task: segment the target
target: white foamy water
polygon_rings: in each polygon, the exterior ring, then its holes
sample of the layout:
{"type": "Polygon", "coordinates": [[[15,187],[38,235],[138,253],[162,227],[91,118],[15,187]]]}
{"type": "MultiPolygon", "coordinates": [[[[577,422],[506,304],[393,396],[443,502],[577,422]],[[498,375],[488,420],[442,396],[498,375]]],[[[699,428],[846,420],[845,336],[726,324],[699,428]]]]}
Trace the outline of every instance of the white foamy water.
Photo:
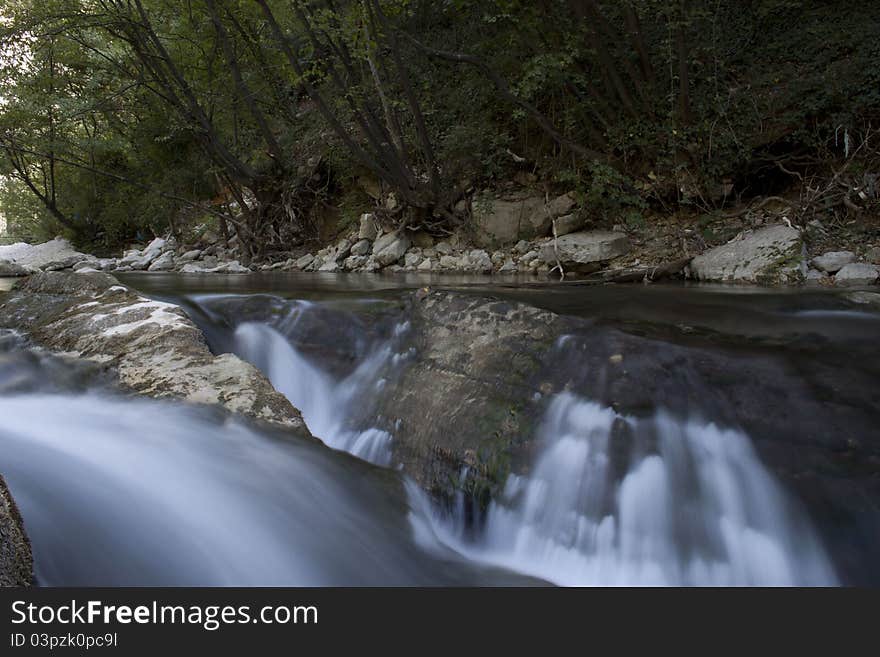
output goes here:
{"type": "Polygon", "coordinates": [[[388,476],[308,441],[269,438],[238,422],[221,422],[210,414],[172,403],[92,395],[26,394],[0,396],[0,467],[21,510],[34,550],[38,584],[52,586],[239,586],[396,585],[478,582],[487,580],[463,563],[443,571],[433,558],[413,543],[403,509],[403,493],[388,485],[388,476]]]}
{"type": "Polygon", "coordinates": [[[343,450],[377,465],[391,465],[390,433],[379,429],[353,430],[344,426],[353,400],[363,387],[375,384],[380,370],[392,356],[391,348],[387,344],[377,349],[357,367],[355,371],[341,381],[336,381],[306,360],[281,333],[266,324],[251,322],[239,325],[235,332],[236,352],[264,372],[278,391],[285,395],[302,414],[311,432],[333,448],[343,450]]]}
{"type": "Polygon", "coordinates": [[[487,509],[484,525],[476,540],[464,541],[461,517],[441,515],[426,506],[425,497],[412,486],[410,492],[416,509],[411,517],[418,537],[428,545],[438,539],[477,561],[498,565],[564,585],[834,585],[837,581],[832,568],[806,518],[762,466],[745,434],[696,421],[683,422],[663,413],[649,420],[622,419],[612,410],[563,392],[552,401],[538,436],[542,444],[541,454],[527,477],[510,476],[502,496],[487,509]],[[632,436],[632,445],[620,447],[633,454],[622,478],[614,475],[612,441],[623,440],[626,432],[632,436]],[[611,431],[615,421],[627,423],[625,433],[611,431]]]}

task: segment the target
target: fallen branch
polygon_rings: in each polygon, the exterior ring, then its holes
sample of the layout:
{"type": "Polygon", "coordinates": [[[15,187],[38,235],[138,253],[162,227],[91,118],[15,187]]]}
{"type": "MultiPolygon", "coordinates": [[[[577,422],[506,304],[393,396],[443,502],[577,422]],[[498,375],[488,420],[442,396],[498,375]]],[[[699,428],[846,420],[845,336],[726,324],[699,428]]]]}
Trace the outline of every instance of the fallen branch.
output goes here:
{"type": "Polygon", "coordinates": [[[579,282],[613,283],[644,282],[652,282],[664,279],[680,273],[691,261],[693,257],[688,257],[655,266],[635,268],[624,268],[599,272],[579,282]]]}

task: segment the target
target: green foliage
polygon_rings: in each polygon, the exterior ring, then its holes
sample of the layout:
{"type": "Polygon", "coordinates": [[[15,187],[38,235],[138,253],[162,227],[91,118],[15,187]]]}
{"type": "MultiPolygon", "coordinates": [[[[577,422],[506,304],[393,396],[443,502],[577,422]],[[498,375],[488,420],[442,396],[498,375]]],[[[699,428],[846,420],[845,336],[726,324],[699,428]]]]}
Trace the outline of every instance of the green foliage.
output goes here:
{"type": "Polygon", "coordinates": [[[818,158],[846,155],[880,116],[880,11],[878,3],[775,0],[601,1],[457,0],[441,3],[406,0],[266,1],[285,39],[275,39],[261,2],[195,0],[184,4],[171,0],[7,0],[0,12],[0,173],[0,207],[19,229],[37,237],[63,232],[92,247],[109,249],[136,236],[179,230],[177,218],[211,214],[204,203],[231,190],[251,189],[273,213],[236,228],[258,245],[269,240],[258,221],[274,236],[290,234],[276,225],[293,217],[307,224],[313,209],[331,202],[342,209],[342,222],[353,222],[366,199],[349,192],[365,168],[419,211],[446,221],[454,187],[492,186],[526,167],[561,189],[574,189],[594,216],[639,226],[651,201],[708,208],[724,201],[717,192],[722,180],[734,180],[733,196],[765,192],[762,174],[778,160],[795,169],[818,158]],[[431,54],[431,49],[473,56],[466,64],[431,54]]]}

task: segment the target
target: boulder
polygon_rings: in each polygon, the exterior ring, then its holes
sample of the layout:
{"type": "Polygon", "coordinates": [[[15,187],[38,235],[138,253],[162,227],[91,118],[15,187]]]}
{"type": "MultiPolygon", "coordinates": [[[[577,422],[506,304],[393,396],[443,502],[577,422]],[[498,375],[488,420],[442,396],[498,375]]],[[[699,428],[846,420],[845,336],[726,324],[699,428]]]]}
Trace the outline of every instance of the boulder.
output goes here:
{"type": "Polygon", "coordinates": [[[323,263],[318,269],[319,272],[336,272],[341,269],[339,263],[334,259],[330,259],[323,263]]]}
{"type": "Polygon", "coordinates": [[[98,262],[96,258],[90,256],[77,263],[72,267],[73,271],[77,271],[88,268],[97,269],[98,262]]]}
{"type": "Polygon", "coordinates": [[[448,242],[444,241],[440,241],[433,247],[436,254],[443,256],[444,255],[451,255],[454,253],[454,249],[448,242]]]}
{"type": "Polygon", "coordinates": [[[0,587],[27,587],[31,585],[33,578],[33,561],[30,543],[26,534],[21,516],[2,476],[0,476],[0,587]]]}
{"type": "Polygon", "coordinates": [[[850,251],[840,251],[836,252],[828,252],[812,259],[812,264],[816,269],[829,274],[833,274],[837,272],[844,266],[856,261],[856,255],[850,251]]]}
{"type": "Polygon", "coordinates": [[[379,227],[374,214],[368,213],[364,213],[360,218],[358,237],[359,240],[364,240],[375,241],[379,234],[379,227]]]}
{"type": "Polygon", "coordinates": [[[152,254],[154,258],[163,252],[168,244],[167,240],[160,238],[154,238],[143,251],[142,255],[152,254]]]}
{"type": "Polygon", "coordinates": [[[584,218],[575,214],[567,214],[569,215],[562,216],[554,220],[555,229],[556,235],[560,237],[580,230],[583,228],[586,222],[584,218]]]}
{"type": "Polygon", "coordinates": [[[404,267],[417,267],[421,262],[423,258],[421,252],[410,251],[405,254],[404,259],[404,267]]]}
{"type": "Polygon", "coordinates": [[[255,367],[231,354],[212,355],[201,332],[180,307],[141,296],[106,273],[77,274],[58,272],[31,275],[0,303],[0,326],[15,329],[46,349],[97,363],[109,370],[124,388],[153,397],[169,397],[195,403],[216,405],[255,419],[291,428],[305,435],[310,435],[299,413],[255,367]]]}
{"type": "Polygon", "coordinates": [[[806,274],[805,248],[800,231],[785,225],[775,225],[741,234],[726,244],[712,249],[694,258],[689,265],[689,272],[695,279],[703,281],[773,284],[790,284],[802,281],[806,274]]]}
{"type": "Polygon", "coordinates": [[[596,271],[609,261],[626,254],[630,251],[630,244],[626,235],[622,233],[601,231],[587,231],[572,233],[550,242],[540,250],[540,260],[549,265],[555,265],[558,260],[566,271],[585,273],[596,271]]]}
{"type": "Polygon", "coordinates": [[[157,272],[164,272],[173,270],[175,266],[175,261],[173,251],[167,251],[154,260],[149,266],[148,271],[157,272]]]}
{"type": "Polygon", "coordinates": [[[548,202],[541,196],[530,195],[495,198],[488,194],[484,194],[475,198],[473,205],[473,217],[477,244],[486,247],[499,247],[511,245],[519,240],[545,236],[549,233],[554,218],[570,213],[576,202],[572,195],[566,194],[548,202]]]}
{"type": "Polygon", "coordinates": [[[294,266],[298,269],[304,269],[308,267],[315,259],[314,255],[310,254],[305,254],[299,258],[295,261],[294,266]]]}
{"type": "Polygon", "coordinates": [[[418,270],[423,272],[428,271],[432,271],[435,267],[435,261],[430,258],[425,258],[417,267],[418,270]]]}
{"type": "Polygon", "coordinates": [[[71,268],[75,265],[83,260],[84,256],[81,254],[75,254],[62,258],[58,260],[54,260],[41,266],[42,271],[58,271],[71,268]]]}
{"type": "Polygon", "coordinates": [[[507,462],[501,455],[527,441],[537,405],[533,400],[539,384],[533,378],[543,366],[543,354],[551,348],[564,323],[554,314],[526,305],[455,293],[435,291],[427,294],[415,293],[409,298],[406,314],[410,327],[414,355],[399,375],[390,377],[375,415],[388,423],[387,429],[393,433],[394,462],[437,498],[451,500],[463,466],[474,460],[471,472],[489,487],[502,485],[507,474],[507,462]]]}
{"type": "MultiPolygon", "coordinates": [[[[211,268],[205,266],[201,264],[190,262],[191,263],[186,263],[179,269],[180,273],[187,274],[193,274],[210,273],[211,268]]],[[[118,268],[116,271],[120,271],[118,268]]]]}
{"type": "Polygon", "coordinates": [[[455,270],[459,270],[463,269],[463,264],[460,258],[450,255],[444,255],[440,257],[439,265],[442,269],[455,270]]]}
{"type": "Polygon", "coordinates": [[[237,274],[246,274],[251,273],[250,269],[244,266],[238,260],[234,260],[220,265],[208,271],[212,273],[237,274]]]}
{"type": "Polygon", "coordinates": [[[201,249],[192,249],[194,250],[187,251],[177,258],[178,263],[185,263],[194,261],[199,259],[202,253],[201,249]]]}
{"type": "Polygon", "coordinates": [[[0,277],[17,277],[26,276],[30,273],[28,269],[21,265],[4,259],[0,259],[0,277]]]}
{"type": "Polygon", "coordinates": [[[329,256],[337,262],[342,262],[350,255],[352,247],[352,242],[347,239],[342,239],[335,247],[329,256]]]}
{"type": "Polygon", "coordinates": [[[364,256],[368,255],[371,251],[372,247],[372,242],[367,239],[361,239],[351,247],[350,254],[352,256],[364,256]]]}
{"type": "Polygon", "coordinates": [[[37,268],[42,268],[51,263],[70,259],[74,259],[69,266],[84,259],[88,256],[75,250],[67,240],[59,237],[41,244],[33,245],[25,243],[17,243],[9,245],[0,246],[0,259],[11,261],[24,267],[37,268]]]}
{"type": "Polygon", "coordinates": [[[867,249],[865,255],[865,259],[868,263],[873,264],[880,265],[880,247],[875,246],[867,249]]]}
{"type": "Polygon", "coordinates": [[[493,263],[489,255],[485,250],[476,249],[471,251],[467,254],[465,267],[467,270],[479,273],[491,273],[494,267],[493,263]]]}
{"type": "Polygon", "coordinates": [[[353,271],[358,269],[362,267],[366,264],[368,260],[368,256],[364,255],[352,255],[347,258],[344,262],[344,269],[348,271],[353,271]]]}
{"type": "Polygon", "coordinates": [[[517,266],[513,260],[514,259],[507,259],[502,265],[499,269],[499,273],[517,273],[517,266]]]}
{"type": "Polygon", "coordinates": [[[876,282],[880,274],[880,267],[871,264],[863,263],[853,263],[844,265],[834,276],[834,285],[859,286],[870,285],[876,282]]]}
{"type": "Polygon", "coordinates": [[[409,248],[411,243],[407,234],[403,231],[399,231],[381,236],[375,241],[373,249],[373,255],[376,261],[382,266],[387,266],[397,262],[406,252],[409,248]]]}

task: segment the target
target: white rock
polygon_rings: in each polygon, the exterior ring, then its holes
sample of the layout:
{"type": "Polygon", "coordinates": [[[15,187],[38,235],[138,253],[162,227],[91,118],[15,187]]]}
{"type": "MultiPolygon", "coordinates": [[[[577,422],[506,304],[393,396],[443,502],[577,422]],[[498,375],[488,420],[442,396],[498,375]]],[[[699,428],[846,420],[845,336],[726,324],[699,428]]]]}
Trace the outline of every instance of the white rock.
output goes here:
{"type": "Polygon", "coordinates": [[[350,255],[355,256],[364,256],[368,255],[371,251],[372,247],[372,242],[368,239],[364,238],[361,239],[352,246],[350,251],[350,255]]]}
{"type": "Polygon", "coordinates": [[[410,251],[405,254],[404,259],[404,267],[416,267],[420,264],[423,259],[421,253],[410,251]]]}
{"type": "Polygon", "coordinates": [[[174,255],[172,251],[167,251],[162,254],[152,262],[148,269],[150,271],[159,272],[173,270],[175,265],[174,259],[174,255]]]}
{"type": "Polygon", "coordinates": [[[418,270],[423,271],[430,271],[434,269],[434,261],[430,258],[426,258],[417,266],[418,270]]]}
{"type": "Polygon", "coordinates": [[[50,263],[78,256],[80,260],[89,257],[75,250],[67,240],[59,237],[41,244],[33,245],[22,242],[0,246],[0,259],[10,261],[25,267],[41,268],[50,263]]]}
{"type": "Polygon", "coordinates": [[[167,242],[165,239],[159,238],[157,237],[151,241],[143,251],[143,254],[153,253],[157,256],[166,248],[167,242]]]}
{"type": "Polygon", "coordinates": [[[835,252],[828,252],[812,259],[812,265],[819,270],[831,274],[838,272],[842,267],[848,264],[856,262],[856,255],[850,251],[839,251],[835,252]]]}
{"type": "Polygon", "coordinates": [[[509,259],[500,267],[499,272],[502,273],[514,273],[517,271],[517,267],[513,259],[509,259]]]}
{"type": "Polygon", "coordinates": [[[468,254],[469,265],[466,267],[470,270],[480,273],[491,273],[494,267],[491,259],[489,255],[485,250],[475,249],[468,254]]]}
{"type": "Polygon", "coordinates": [[[178,262],[183,263],[191,262],[197,260],[202,255],[202,251],[198,249],[194,249],[186,252],[181,255],[177,260],[178,262]]]}
{"type": "Polygon", "coordinates": [[[241,274],[250,273],[250,269],[241,265],[239,261],[234,260],[218,266],[208,271],[212,273],[241,274]]]}
{"type": "Polygon", "coordinates": [[[368,257],[365,255],[352,255],[347,258],[344,262],[344,269],[348,271],[353,271],[359,268],[364,266],[368,260],[368,257]]]}
{"type": "Polygon", "coordinates": [[[180,269],[180,273],[187,274],[194,274],[209,273],[212,269],[207,268],[202,265],[190,262],[183,265],[180,269]]]}
{"type": "Polygon", "coordinates": [[[87,257],[87,258],[75,264],[72,268],[75,272],[85,268],[90,268],[97,269],[98,262],[96,258],[91,257],[87,257]]]}
{"type": "Polygon", "coordinates": [[[405,232],[400,231],[396,233],[391,233],[378,238],[374,244],[373,251],[373,256],[378,263],[383,266],[388,266],[398,261],[406,252],[410,246],[410,240],[405,232]]]}
{"type": "Polygon", "coordinates": [[[449,255],[442,255],[440,259],[440,264],[441,268],[446,269],[455,270],[462,269],[462,264],[459,258],[449,255]]]}
{"type": "Polygon", "coordinates": [[[340,266],[335,259],[330,259],[321,265],[318,269],[319,272],[336,272],[340,270],[340,266]]]}
{"type": "Polygon", "coordinates": [[[304,269],[310,265],[315,259],[315,256],[311,254],[305,254],[296,260],[294,264],[296,268],[300,269],[304,269]]]}
{"type": "Polygon", "coordinates": [[[739,235],[726,244],[712,249],[693,259],[688,269],[697,280],[773,284],[799,282],[806,274],[805,250],[800,232],[796,229],[783,225],[774,225],[739,235]]]}
{"type": "Polygon", "coordinates": [[[838,271],[834,278],[835,285],[841,285],[852,286],[869,285],[875,283],[880,275],[880,267],[871,264],[863,263],[852,263],[844,266],[838,271]]]}
{"type": "Polygon", "coordinates": [[[605,263],[629,252],[630,246],[627,236],[621,233],[601,231],[583,231],[569,234],[549,242],[541,249],[540,258],[544,263],[553,266],[559,261],[565,269],[585,272],[596,271],[605,263]]]}
{"type": "Polygon", "coordinates": [[[529,251],[531,246],[529,242],[525,240],[519,240],[513,248],[514,253],[522,254],[529,251]]]}

